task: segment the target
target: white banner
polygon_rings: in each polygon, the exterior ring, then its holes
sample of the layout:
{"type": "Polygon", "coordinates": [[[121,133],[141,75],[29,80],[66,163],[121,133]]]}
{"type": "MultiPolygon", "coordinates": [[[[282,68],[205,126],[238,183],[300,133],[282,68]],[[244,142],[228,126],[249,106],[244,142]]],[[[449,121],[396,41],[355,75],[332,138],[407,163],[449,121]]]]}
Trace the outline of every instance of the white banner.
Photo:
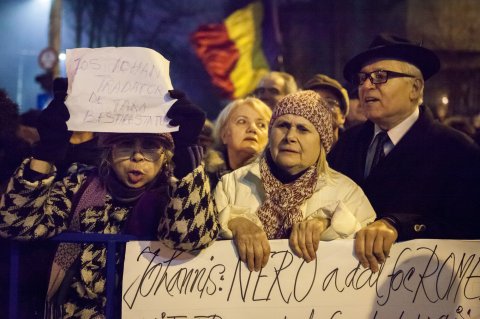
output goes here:
{"type": "Polygon", "coordinates": [[[287,240],[270,241],[272,252],[267,266],[260,272],[250,272],[243,263],[239,261],[231,241],[218,241],[196,256],[167,249],[158,242],[129,242],[127,248],[123,281],[122,318],[181,319],[207,318],[214,319],[284,319],[379,318],[398,319],[480,319],[480,241],[424,240],[407,241],[395,244],[387,261],[376,274],[361,267],[353,255],[353,240],[340,240],[320,243],[316,260],[308,263],[296,257],[289,248],[287,240]]]}
{"type": "Polygon", "coordinates": [[[147,133],[159,133],[176,131],[179,127],[170,127],[165,115],[168,110],[175,100],[171,99],[168,92],[172,87],[169,75],[169,62],[160,54],[152,49],[137,47],[106,47],[104,48],[80,48],[67,50],[66,62],[68,81],[68,96],[66,102],[70,115],[67,125],[69,130],[77,131],[147,133]]]}

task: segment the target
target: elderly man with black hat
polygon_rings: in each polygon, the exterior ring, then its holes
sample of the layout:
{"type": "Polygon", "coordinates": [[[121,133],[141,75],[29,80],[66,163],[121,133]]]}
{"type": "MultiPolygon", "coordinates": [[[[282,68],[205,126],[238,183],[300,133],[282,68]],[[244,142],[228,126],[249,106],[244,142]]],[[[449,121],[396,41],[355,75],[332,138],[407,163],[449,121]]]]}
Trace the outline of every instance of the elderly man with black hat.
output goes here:
{"type": "Polygon", "coordinates": [[[440,60],[433,51],[396,36],[381,34],[375,38],[370,48],[349,60],[344,69],[344,77],[358,86],[360,101],[368,121],[345,132],[329,155],[329,162],[333,168],[349,176],[363,188],[378,216],[377,220],[356,233],[355,252],[361,264],[375,272],[388,256],[390,248],[395,241],[419,238],[442,238],[463,239],[480,237],[478,225],[480,210],[480,159],[479,150],[472,141],[461,134],[434,121],[432,114],[422,103],[423,99],[424,82],[440,69],[440,60]]]}

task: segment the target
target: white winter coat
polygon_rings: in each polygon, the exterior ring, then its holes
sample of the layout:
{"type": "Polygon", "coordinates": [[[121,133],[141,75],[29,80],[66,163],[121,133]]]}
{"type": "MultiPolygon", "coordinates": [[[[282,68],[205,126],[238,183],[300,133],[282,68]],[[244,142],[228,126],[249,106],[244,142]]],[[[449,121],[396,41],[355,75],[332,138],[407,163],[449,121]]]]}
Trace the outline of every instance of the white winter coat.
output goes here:
{"type": "MultiPolygon", "coordinates": [[[[355,233],[361,228],[374,221],[376,215],[370,203],[360,187],[347,177],[331,168],[327,168],[328,174],[319,177],[314,193],[300,208],[305,219],[320,217],[331,219],[330,226],[321,234],[321,239],[326,241],[341,238],[353,238],[355,233]]],[[[263,228],[262,224],[256,213],[265,198],[265,190],[262,184],[259,166],[259,160],[223,176],[214,191],[215,200],[218,211],[222,237],[228,239],[232,238],[232,234],[228,227],[228,222],[232,219],[238,217],[244,217],[252,221],[259,226],[263,228]]]]}

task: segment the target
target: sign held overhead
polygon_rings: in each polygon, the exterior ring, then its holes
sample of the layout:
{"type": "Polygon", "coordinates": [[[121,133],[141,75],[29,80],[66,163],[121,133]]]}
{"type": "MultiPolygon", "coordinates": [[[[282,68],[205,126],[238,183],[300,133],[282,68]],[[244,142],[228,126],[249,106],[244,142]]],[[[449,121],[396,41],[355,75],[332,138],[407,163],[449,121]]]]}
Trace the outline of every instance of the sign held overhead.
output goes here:
{"type": "Polygon", "coordinates": [[[69,130],[76,131],[111,132],[144,133],[159,133],[176,131],[179,127],[172,127],[168,125],[169,119],[164,116],[175,100],[170,98],[168,91],[173,89],[169,75],[169,62],[160,54],[152,49],[137,47],[106,47],[97,49],[81,48],[67,50],[66,64],[69,87],[66,103],[70,113],[70,118],[67,124],[69,130]]]}

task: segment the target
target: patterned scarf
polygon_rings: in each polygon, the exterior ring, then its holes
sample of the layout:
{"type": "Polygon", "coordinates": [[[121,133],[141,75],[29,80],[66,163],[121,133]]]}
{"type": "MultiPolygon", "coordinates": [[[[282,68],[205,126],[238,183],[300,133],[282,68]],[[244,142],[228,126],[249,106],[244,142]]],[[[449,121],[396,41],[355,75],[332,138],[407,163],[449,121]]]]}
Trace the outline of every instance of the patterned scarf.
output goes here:
{"type": "Polygon", "coordinates": [[[293,225],[303,220],[303,214],[300,207],[307,199],[311,197],[317,184],[318,176],[316,165],[312,166],[305,171],[301,176],[291,183],[285,184],[278,180],[272,173],[272,172],[264,154],[260,161],[260,172],[266,196],[265,200],[258,210],[257,214],[263,225],[268,239],[277,239],[288,238],[293,225]]]}
{"type": "MultiPolygon", "coordinates": [[[[50,278],[47,295],[47,300],[50,300],[54,295],[60,286],[65,276],[67,270],[69,269],[81,252],[81,244],[77,243],[59,243],[54,259],[51,270],[50,278]]],[[[106,188],[98,177],[88,177],[84,185],[86,186],[83,192],[79,191],[81,195],[76,206],[69,226],[67,231],[80,231],[80,222],[79,215],[81,211],[89,207],[101,206],[105,205],[106,188]]]]}

